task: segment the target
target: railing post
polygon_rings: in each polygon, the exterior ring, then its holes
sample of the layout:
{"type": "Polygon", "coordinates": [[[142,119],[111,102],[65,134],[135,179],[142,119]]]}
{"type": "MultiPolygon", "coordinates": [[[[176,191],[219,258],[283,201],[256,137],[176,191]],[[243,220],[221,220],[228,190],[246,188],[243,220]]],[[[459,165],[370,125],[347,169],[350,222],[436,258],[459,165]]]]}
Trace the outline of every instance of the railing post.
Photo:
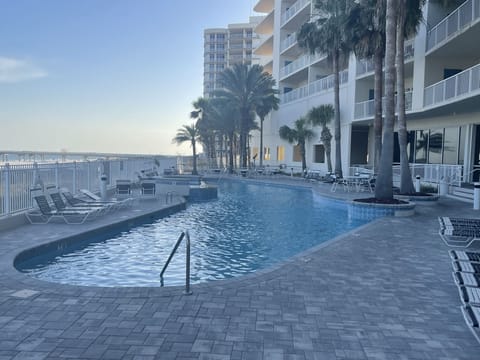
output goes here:
{"type": "Polygon", "coordinates": [[[190,240],[189,233],[190,232],[186,231],[186,282],[184,294],[186,295],[190,295],[193,293],[190,289],[190,240]]]}
{"type": "Polygon", "coordinates": [[[474,185],[474,200],[473,209],[476,210],[480,210],[480,182],[475,182],[474,185]]]}
{"type": "MultiPolygon", "coordinates": [[[[57,190],[59,187],[59,165],[58,161],[56,161],[55,166],[55,183],[57,190]]],[[[75,189],[73,189],[74,194],[75,193],[75,189]]]]}
{"type": "MultiPolygon", "coordinates": [[[[76,193],[77,191],[77,165],[75,160],[73,163],[74,167],[73,168],[73,180],[72,185],[73,189],[73,193],[76,193]]],[[[57,186],[58,188],[58,185],[57,186]]]]}
{"type": "Polygon", "coordinates": [[[5,163],[4,174],[5,191],[4,196],[4,213],[8,215],[10,212],[10,166],[8,162],[6,165],[5,163]]]}

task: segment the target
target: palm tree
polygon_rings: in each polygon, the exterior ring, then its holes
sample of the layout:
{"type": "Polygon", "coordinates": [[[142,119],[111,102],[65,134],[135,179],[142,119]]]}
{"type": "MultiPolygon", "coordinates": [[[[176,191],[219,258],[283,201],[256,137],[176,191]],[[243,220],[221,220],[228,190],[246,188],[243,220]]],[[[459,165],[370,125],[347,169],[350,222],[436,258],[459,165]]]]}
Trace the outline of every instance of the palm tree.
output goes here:
{"type": "Polygon", "coordinates": [[[383,83],[383,61],[385,54],[385,0],[358,0],[349,13],[347,25],[347,32],[348,42],[352,44],[354,52],[359,58],[373,58],[374,66],[374,106],[375,110],[374,119],[374,157],[373,161],[374,169],[377,169],[379,164],[382,146],[382,122],[383,118],[382,107],[383,83]]]}
{"type": "Polygon", "coordinates": [[[397,0],[387,0],[386,7],[386,44],[385,67],[385,117],[382,146],[382,150],[378,175],[375,188],[375,199],[389,200],[393,199],[393,171],[392,167],[393,161],[393,134],[395,118],[395,106],[394,102],[395,82],[395,63],[396,41],[396,16],[395,12],[397,8],[397,0]]]}
{"type": "Polygon", "coordinates": [[[345,25],[347,22],[348,11],[352,3],[347,0],[316,0],[315,3],[316,14],[315,21],[303,24],[298,33],[297,40],[300,47],[308,49],[312,54],[316,52],[326,53],[332,64],[334,77],[334,99],[335,117],[334,121],[335,155],[335,172],[338,176],[342,177],[341,148],[340,99],[339,94],[340,74],[340,62],[345,60],[350,52],[350,47],[345,37],[345,25]]]}
{"type": "Polygon", "coordinates": [[[221,98],[212,99],[211,117],[213,121],[217,126],[219,133],[227,139],[228,147],[228,168],[230,173],[233,173],[234,163],[234,153],[236,134],[239,121],[238,116],[238,112],[231,102],[221,98]]]}
{"type": "Polygon", "coordinates": [[[178,129],[176,134],[171,143],[175,143],[179,145],[185,142],[190,142],[192,147],[193,157],[193,166],[192,175],[198,175],[197,168],[197,163],[196,144],[199,139],[199,131],[197,127],[194,122],[191,126],[183,125],[182,128],[178,129]]]}
{"type": "Polygon", "coordinates": [[[239,113],[240,119],[239,125],[240,143],[240,159],[242,168],[248,166],[247,141],[249,132],[255,127],[254,118],[255,109],[262,103],[264,99],[274,95],[278,92],[273,88],[275,81],[271,75],[263,71],[263,67],[259,65],[234,64],[233,67],[227,69],[219,75],[223,84],[223,88],[215,92],[215,95],[228,101],[236,108],[239,113]]]}
{"type": "Polygon", "coordinates": [[[321,105],[313,108],[308,112],[307,117],[310,122],[313,126],[322,126],[321,134],[320,138],[324,146],[327,162],[328,172],[331,173],[332,171],[331,154],[331,143],[332,135],[327,125],[331,120],[334,116],[334,110],[333,105],[330,104],[326,105],[321,105]]]}
{"type": "Polygon", "coordinates": [[[294,126],[295,127],[291,128],[286,125],[279,128],[279,134],[280,138],[285,140],[291,144],[296,143],[296,145],[300,147],[300,153],[302,160],[302,171],[305,172],[306,168],[306,149],[305,145],[306,141],[310,140],[316,136],[315,132],[308,126],[309,124],[308,120],[304,117],[301,117],[294,122],[294,126]]]}
{"type": "Polygon", "coordinates": [[[211,99],[200,97],[192,103],[194,110],[190,112],[190,117],[196,121],[199,133],[199,140],[202,144],[207,155],[210,167],[217,167],[216,148],[216,125],[212,120],[210,115],[211,109],[211,99]]]}
{"type": "Polygon", "coordinates": [[[409,164],[407,149],[407,140],[408,135],[405,111],[405,93],[404,70],[404,43],[405,39],[416,33],[419,25],[423,18],[422,11],[424,0],[398,0],[396,14],[397,12],[396,47],[396,79],[397,83],[398,133],[401,172],[400,179],[400,192],[403,194],[413,194],[415,190],[409,164]]]}
{"type": "Polygon", "coordinates": [[[261,103],[257,106],[255,111],[257,115],[260,119],[260,151],[259,155],[260,157],[259,162],[259,166],[262,167],[263,165],[263,123],[266,116],[273,110],[278,110],[279,98],[272,93],[270,96],[264,98],[261,103]]]}

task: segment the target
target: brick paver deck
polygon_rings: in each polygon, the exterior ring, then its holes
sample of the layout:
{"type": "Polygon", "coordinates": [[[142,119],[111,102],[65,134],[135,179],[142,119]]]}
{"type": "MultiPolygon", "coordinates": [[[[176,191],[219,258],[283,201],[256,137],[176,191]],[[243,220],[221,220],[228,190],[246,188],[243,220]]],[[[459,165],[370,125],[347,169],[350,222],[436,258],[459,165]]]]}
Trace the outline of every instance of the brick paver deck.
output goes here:
{"type": "MultiPolygon", "coordinates": [[[[415,217],[380,219],[304,253],[270,270],[236,279],[191,286],[194,294],[185,297],[181,288],[99,288],[71,286],[42,282],[17,272],[11,264],[19,250],[110,222],[116,218],[132,214],[124,212],[77,227],[58,224],[27,226],[0,233],[0,359],[213,359],[389,359],[480,359],[480,346],[466,325],[460,310],[461,303],[453,278],[448,249],[439,237],[437,216],[458,216],[479,217],[470,205],[449,199],[442,199],[436,204],[418,205],[415,217]]],[[[353,196],[339,192],[338,197],[353,196]]],[[[329,189],[315,186],[321,192],[329,189]]]]}

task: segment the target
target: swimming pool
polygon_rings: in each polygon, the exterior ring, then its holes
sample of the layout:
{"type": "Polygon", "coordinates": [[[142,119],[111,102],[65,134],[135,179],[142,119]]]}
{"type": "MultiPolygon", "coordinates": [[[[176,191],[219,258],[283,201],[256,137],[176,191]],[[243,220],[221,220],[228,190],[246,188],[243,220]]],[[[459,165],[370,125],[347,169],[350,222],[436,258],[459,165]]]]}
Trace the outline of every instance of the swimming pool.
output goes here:
{"type": "MultiPolygon", "coordinates": [[[[237,181],[223,181],[219,184],[218,200],[188,205],[186,210],[155,221],[120,232],[105,234],[66,248],[56,253],[48,253],[28,259],[16,264],[17,269],[43,280],[68,284],[94,286],[158,286],[160,271],[181,231],[189,229],[191,240],[191,270],[193,283],[235,277],[268,267],[367,222],[366,220],[349,219],[347,205],[314,197],[310,189],[237,181]]],[[[165,285],[181,285],[185,282],[184,246],[181,245],[164,276],[165,285]]]]}

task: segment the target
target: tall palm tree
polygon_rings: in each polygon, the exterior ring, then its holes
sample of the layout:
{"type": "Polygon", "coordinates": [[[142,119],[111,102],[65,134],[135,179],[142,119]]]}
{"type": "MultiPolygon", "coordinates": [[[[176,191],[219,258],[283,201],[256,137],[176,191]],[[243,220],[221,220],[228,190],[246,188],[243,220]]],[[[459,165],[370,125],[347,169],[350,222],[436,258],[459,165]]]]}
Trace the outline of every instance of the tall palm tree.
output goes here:
{"type": "Polygon", "coordinates": [[[397,105],[398,112],[397,113],[398,135],[400,155],[400,165],[401,169],[400,178],[400,192],[403,194],[411,194],[415,192],[413,181],[410,169],[407,148],[408,135],[405,111],[405,92],[404,69],[404,45],[405,39],[415,34],[423,18],[422,8],[425,0],[398,0],[396,12],[397,16],[396,43],[396,57],[397,105]]]}
{"type": "Polygon", "coordinates": [[[300,153],[302,160],[302,169],[303,173],[307,168],[306,163],[306,146],[305,148],[306,141],[310,140],[317,135],[315,133],[309,126],[309,122],[305,117],[301,117],[294,122],[293,129],[285,125],[279,128],[279,134],[280,138],[285,140],[291,144],[296,143],[300,148],[300,153]]]}
{"type": "Polygon", "coordinates": [[[345,25],[347,21],[348,12],[353,2],[346,0],[315,0],[315,6],[316,12],[314,21],[303,24],[297,35],[297,41],[300,47],[308,49],[312,54],[316,52],[326,53],[332,64],[334,77],[334,99],[335,117],[334,121],[335,155],[335,172],[338,176],[342,177],[341,148],[340,99],[339,95],[340,73],[340,63],[345,60],[350,52],[350,45],[346,40],[345,35],[345,25]]]}
{"type": "Polygon", "coordinates": [[[372,58],[374,63],[374,107],[375,111],[374,116],[374,157],[373,161],[374,169],[377,169],[380,159],[382,144],[382,124],[383,118],[382,107],[383,85],[383,61],[385,54],[385,0],[357,0],[350,11],[347,22],[347,29],[346,34],[348,38],[348,42],[352,44],[355,54],[361,58],[372,58]]]}
{"type": "Polygon", "coordinates": [[[216,137],[217,133],[216,124],[212,120],[210,115],[211,109],[211,99],[200,97],[192,103],[194,110],[190,112],[190,117],[196,121],[199,133],[199,140],[202,144],[206,153],[210,168],[211,167],[217,167],[216,148],[216,137]]]}
{"type": "Polygon", "coordinates": [[[238,112],[231,102],[221,98],[214,98],[212,101],[211,116],[214,123],[217,124],[220,134],[226,137],[228,145],[228,169],[231,174],[233,172],[234,164],[234,153],[236,133],[239,125],[238,112]]]}
{"type": "Polygon", "coordinates": [[[277,91],[274,89],[275,81],[270,73],[264,72],[263,67],[259,65],[234,64],[234,66],[226,69],[220,74],[220,78],[223,84],[223,88],[215,92],[216,96],[227,100],[236,108],[239,113],[240,119],[239,127],[240,141],[240,159],[242,168],[248,166],[247,141],[249,132],[255,127],[254,116],[256,107],[262,104],[264,98],[274,95],[277,91]]]}
{"type": "Polygon", "coordinates": [[[331,144],[332,134],[327,126],[331,121],[334,116],[334,108],[330,103],[311,108],[307,114],[307,117],[310,123],[314,126],[320,126],[322,127],[320,139],[324,145],[327,163],[328,171],[330,173],[332,172],[331,153],[331,144]]]}
{"type": "Polygon", "coordinates": [[[259,155],[260,157],[259,162],[259,166],[262,167],[263,165],[263,125],[265,117],[273,110],[278,110],[279,98],[272,93],[271,95],[264,98],[261,103],[257,106],[255,111],[257,115],[260,119],[260,151],[259,155]]]}
{"type": "Polygon", "coordinates": [[[397,4],[398,0],[387,0],[386,7],[386,44],[385,67],[385,117],[382,146],[382,150],[378,175],[375,188],[375,199],[388,200],[393,199],[393,171],[392,167],[393,161],[393,151],[394,139],[393,134],[395,118],[395,106],[394,102],[395,82],[395,64],[396,42],[396,16],[395,12],[397,8],[397,4]]]}
{"type": "Polygon", "coordinates": [[[176,134],[171,143],[175,143],[179,145],[185,142],[190,142],[191,144],[193,155],[193,164],[192,175],[198,175],[197,167],[197,163],[196,144],[199,139],[199,131],[197,126],[193,123],[192,125],[183,125],[182,128],[178,129],[176,134]]]}

